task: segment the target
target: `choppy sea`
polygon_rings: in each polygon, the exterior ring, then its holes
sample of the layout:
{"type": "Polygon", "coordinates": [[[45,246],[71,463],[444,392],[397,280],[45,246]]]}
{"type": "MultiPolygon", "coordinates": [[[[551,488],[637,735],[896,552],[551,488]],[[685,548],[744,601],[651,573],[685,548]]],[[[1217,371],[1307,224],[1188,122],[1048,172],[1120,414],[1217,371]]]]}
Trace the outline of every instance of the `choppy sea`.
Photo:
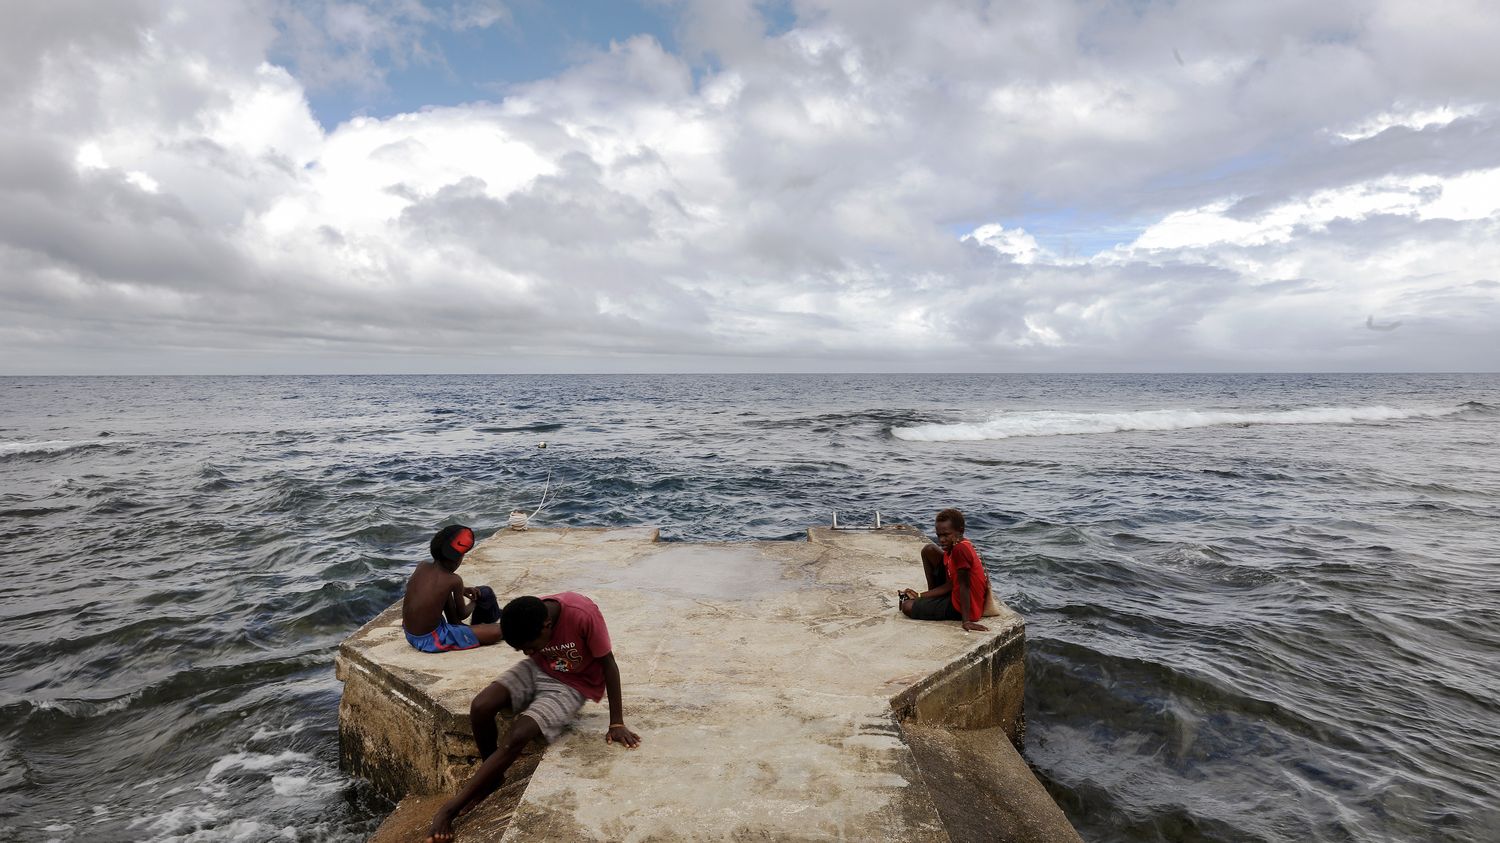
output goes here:
{"type": "Polygon", "coordinates": [[[393,601],[435,527],[459,520],[486,534],[552,492],[537,522],[566,526],[659,525],[665,540],[801,539],[807,525],[874,518],[926,525],[937,508],[959,506],[1001,597],[1028,617],[1027,757],[1086,840],[1500,840],[1500,376],[1492,375],[760,375],[536,376],[0,378],[0,840],[359,840],[391,806],[338,770],[335,648],[344,637],[393,601]]]}

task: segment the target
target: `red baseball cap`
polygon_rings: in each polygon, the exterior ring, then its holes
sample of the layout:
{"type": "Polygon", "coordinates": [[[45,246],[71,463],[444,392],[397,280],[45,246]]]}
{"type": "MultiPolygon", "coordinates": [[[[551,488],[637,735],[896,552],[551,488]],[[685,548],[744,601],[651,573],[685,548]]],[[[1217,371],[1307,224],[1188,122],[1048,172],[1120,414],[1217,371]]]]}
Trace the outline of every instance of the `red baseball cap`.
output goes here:
{"type": "Polygon", "coordinates": [[[457,564],[475,544],[475,535],[472,529],[463,525],[450,525],[439,530],[434,536],[430,544],[431,553],[435,561],[457,564]]]}

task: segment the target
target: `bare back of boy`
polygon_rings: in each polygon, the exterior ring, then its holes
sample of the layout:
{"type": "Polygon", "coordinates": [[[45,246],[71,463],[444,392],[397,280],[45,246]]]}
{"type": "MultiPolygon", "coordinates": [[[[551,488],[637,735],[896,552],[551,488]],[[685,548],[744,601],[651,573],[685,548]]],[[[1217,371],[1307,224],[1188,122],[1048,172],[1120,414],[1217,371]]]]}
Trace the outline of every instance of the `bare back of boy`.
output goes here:
{"type": "MultiPolygon", "coordinates": [[[[433,631],[445,615],[449,623],[460,623],[472,614],[478,590],[465,587],[461,577],[445,570],[432,562],[422,562],[417,565],[406,586],[402,612],[402,623],[405,630],[414,635],[424,635],[433,631]]],[[[470,627],[482,645],[497,644],[501,639],[501,628],[499,624],[475,624],[470,627]]]]}

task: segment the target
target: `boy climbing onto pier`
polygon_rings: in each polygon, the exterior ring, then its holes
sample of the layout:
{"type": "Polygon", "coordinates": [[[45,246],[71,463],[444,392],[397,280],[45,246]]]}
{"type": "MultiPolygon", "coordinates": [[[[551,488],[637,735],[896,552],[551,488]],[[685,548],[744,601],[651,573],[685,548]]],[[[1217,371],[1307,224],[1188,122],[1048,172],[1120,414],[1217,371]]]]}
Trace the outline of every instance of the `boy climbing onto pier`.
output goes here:
{"type": "Polygon", "coordinates": [[[488,586],[466,587],[456,572],[464,556],[475,544],[473,529],[462,525],[451,525],[438,531],[429,543],[433,561],[420,563],[407,582],[402,607],[402,624],[408,642],[419,651],[434,653],[466,649],[498,643],[502,639],[501,614],[494,592],[488,586]],[[473,625],[464,624],[465,619],[472,619],[473,625]]]}
{"type": "Polygon", "coordinates": [[[476,804],[502,785],[505,773],[530,741],[540,735],[550,743],[556,740],[564,728],[575,721],[586,699],[598,702],[607,692],[610,718],[604,741],[635,749],[641,738],[624,724],[619,670],[612,652],[612,644],[602,613],[591,599],[570,591],[543,597],[525,596],[510,601],[503,610],[505,643],[528,656],[509,669],[477,695],[471,703],[470,720],[482,763],[462,789],[442,806],[432,821],[426,843],[444,843],[453,839],[452,820],[476,804]],[[496,714],[505,707],[516,713],[502,742],[497,740],[496,714]]]}
{"type": "Polygon", "coordinates": [[[964,536],[965,525],[964,516],[955,508],[941,510],[934,518],[939,547],[931,544],[923,546],[921,557],[928,590],[919,594],[913,589],[901,590],[900,611],[909,617],[921,620],[960,620],[964,630],[989,631],[977,621],[983,616],[990,594],[989,579],[973,546],[964,536]]]}

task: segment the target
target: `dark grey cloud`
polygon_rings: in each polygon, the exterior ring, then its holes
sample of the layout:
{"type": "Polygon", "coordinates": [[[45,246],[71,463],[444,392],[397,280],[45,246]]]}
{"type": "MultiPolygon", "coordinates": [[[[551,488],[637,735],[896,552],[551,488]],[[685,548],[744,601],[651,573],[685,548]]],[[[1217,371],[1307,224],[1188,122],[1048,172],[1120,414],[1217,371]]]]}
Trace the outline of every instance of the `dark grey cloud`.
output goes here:
{"type": "MultiPolygon", "coordinates": [[[[103,4],[80,0],[56,0],[55,2],[14,4],[6,9],[4,27],[0,29],[0,108],[25,109],[31,104],[27,101],[44,70],[67,72],[70,65],[78,66],[84,76],[98,57],[129,55],[141,50],[146,27],[158,17],[156,5],[148,0],[125,0],[103,4]]],[[[88,93],[86,89],[68,93],[88,93]]]]}

